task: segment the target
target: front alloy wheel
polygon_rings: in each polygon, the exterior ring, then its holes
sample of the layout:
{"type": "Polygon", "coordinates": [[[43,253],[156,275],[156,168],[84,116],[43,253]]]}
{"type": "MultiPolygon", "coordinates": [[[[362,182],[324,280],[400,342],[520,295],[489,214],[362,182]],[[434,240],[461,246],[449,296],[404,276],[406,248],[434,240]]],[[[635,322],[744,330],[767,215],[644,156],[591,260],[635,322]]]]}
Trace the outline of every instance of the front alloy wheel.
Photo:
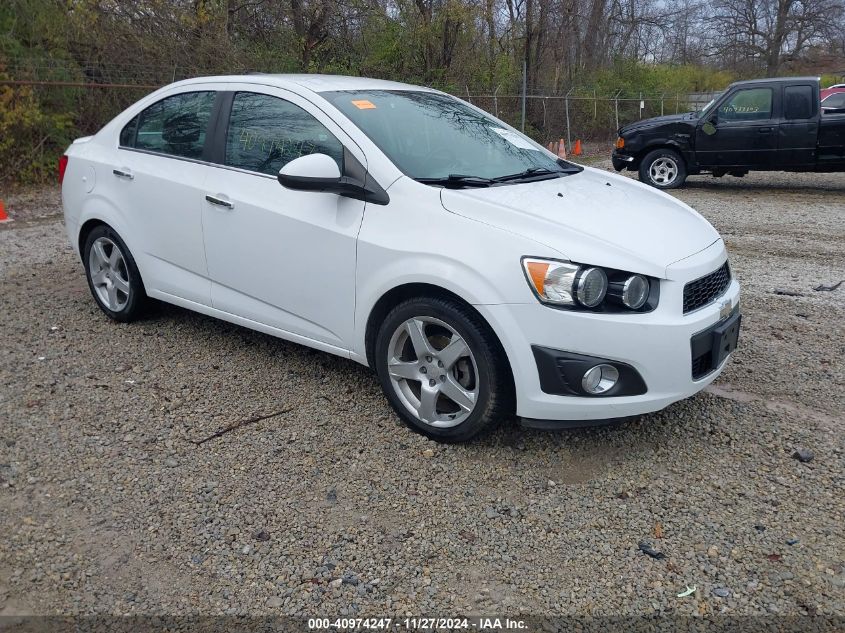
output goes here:
{"type": "Polygon", "coordinates": [[[670,157],[661,157],[654,161],[649,168],[649,173],[652,181],[661,186],[669,186],[674,182],[678,175],[678,166],[676,161],[670,157]]]}
{"type": "Polygon", "coordinates": [[[682,186],[687,176],[686,164],[679,153],[666,147],[649,152],[642,160],[639,169],[639,177],[641,181],[660,189],[670,189],[682,186]]]}
{"type": "Polygon", "coordinates": [[[407,300],[394,307],[385,318],[376,335],[374,352],[375,368],[387,398],[401,419],[414,430],[438,441],[451,442],[466,441],[493,428],[514,410],[513,383],[507,359],[498,340],[479,314],[470,307],[455,300],[431,297],[421,297],[407,300]]]}
{"type": "Polygon", "coordinates": [[[412,415],[416,416],[420,421],[435,427],[446,428],[459,425],[473,412],[478,396],[478,371],[475,358],[464,339],[451,327],[444,322],[433,317],[414,317],[407,320],[398,327],[391,338],[389,346],[388,372],[395,394],[412,415]]]}

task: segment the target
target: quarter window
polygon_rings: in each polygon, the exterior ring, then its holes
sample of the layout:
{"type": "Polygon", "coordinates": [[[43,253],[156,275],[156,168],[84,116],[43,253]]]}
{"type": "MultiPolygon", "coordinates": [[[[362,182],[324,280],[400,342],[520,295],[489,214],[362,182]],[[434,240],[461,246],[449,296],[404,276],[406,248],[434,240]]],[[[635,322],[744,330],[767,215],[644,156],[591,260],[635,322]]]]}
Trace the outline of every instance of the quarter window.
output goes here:
{"type": "Polygon", "coordinates": [[[736,91],[719,109],[719,120],[742,121],[767,120],[771,118],[772,108],[772,88],[752,88],[736,91]]]}
{"type": "Polygon", "coordinates": [[[327,154],[335,160],[342,172],[343,166],[343,145],[321,123],[303,109],[283,99],[257,93],[239,92],[234,95],[226,142],[225,165],[275,176],[285,164],[302,156],[317,153],[327,154]]]}
{"type": "Polygon", "coordinates": [[[146,109],[123,129],[120,138],[121,145],[180,157],[198,159],[202,157],[206,134],[215,98],[215,92],[204,91],[186,93],[168,97],[154,104],[146,109]]]}
{"type": "Polygon", "coordinates": [[[811,118],[813,114],[813,89],[809,86],[787,86],[784,91],[784,103],[785,119],[790,120],[811,118]]]}

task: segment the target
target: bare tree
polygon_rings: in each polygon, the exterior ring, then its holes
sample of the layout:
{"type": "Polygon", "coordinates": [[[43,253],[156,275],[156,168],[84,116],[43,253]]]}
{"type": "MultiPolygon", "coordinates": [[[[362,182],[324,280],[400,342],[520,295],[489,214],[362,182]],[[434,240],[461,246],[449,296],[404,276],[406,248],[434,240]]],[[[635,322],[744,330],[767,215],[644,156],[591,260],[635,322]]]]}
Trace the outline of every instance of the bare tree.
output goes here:
{"type": "Polygon", "coordinates": [[[784,61],[799,55],[808,47],[834,34],[842,18],[843,6],[841,0],[716,0],[711,21],[717,34],[716,45],[723,59],[735,66],[744,63],[751,67],[761,67],[768,76],[776,76],[784,61]]]}

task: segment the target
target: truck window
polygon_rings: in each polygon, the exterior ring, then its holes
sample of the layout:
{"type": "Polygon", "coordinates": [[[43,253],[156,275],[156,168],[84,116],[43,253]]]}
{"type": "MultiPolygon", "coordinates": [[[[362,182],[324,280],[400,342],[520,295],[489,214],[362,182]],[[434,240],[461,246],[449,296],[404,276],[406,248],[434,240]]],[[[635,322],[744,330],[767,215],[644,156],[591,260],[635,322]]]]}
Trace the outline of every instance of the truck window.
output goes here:
{"type": "Polygon", "coordinates": [[[719,107],[719,119],[729,121],[745,121],[766,120],[771,118],[772,106],[772,88],[750,88],[739,90],[729,97],[727,101],[719,107]]]}
{"type": "Polygon", "coordinates": [[[805,119],[811,118],[813,114],[813,89],[809,86],[787,86],[784,91],[784,116],[786,120],[805,119]]]}
{"type": "Polygon", "coordinates": [[[823,100],[821,104],[823,108],[845,108],[845,93],[835,93],[830,95],[823,100]]]}

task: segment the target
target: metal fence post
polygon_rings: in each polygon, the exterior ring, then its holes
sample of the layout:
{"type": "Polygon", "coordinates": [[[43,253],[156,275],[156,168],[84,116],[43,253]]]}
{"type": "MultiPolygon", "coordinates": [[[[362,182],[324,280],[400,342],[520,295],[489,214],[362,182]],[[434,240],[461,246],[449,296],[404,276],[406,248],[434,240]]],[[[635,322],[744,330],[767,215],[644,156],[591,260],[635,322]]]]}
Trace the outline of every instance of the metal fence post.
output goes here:
{"type": "Polygon", "coordinates": [[[571,139],[570,127],[569,106],[569,95],[573,89],[571,87],[570,90],[566,93],[565,98],[566,123],[567,131],[567,150],[570,151],[572,146],[571,139]]]}
{"type": "Polygon", "coordinates": [[[494,109],[494,116],[498,117],[497,93],[499,88],[499,85],[497,85],[493,95],[494,109]]]}
{"type": "Polygon", "coordinates": [[[527,78],[527,65],[525,60],[523,60],[522,94],[521,115],[521,130],[524,134],[525,129],[526,107],[527,78]]]}
{"type": "Polygon", "coordinates": [[[548,136],[547,123],[547,99],[545,96],[542,100],[543,108],[543,136],[544,140],[548,136]]]}
{"type": "Polygon", "coordinates": [[[621,91],[617,91],[617,92],[614,96],[615,116],[616,126],[616,130],[620,129],[619,128],[619,124],[618,103],[618,97],[621,91]]]}

